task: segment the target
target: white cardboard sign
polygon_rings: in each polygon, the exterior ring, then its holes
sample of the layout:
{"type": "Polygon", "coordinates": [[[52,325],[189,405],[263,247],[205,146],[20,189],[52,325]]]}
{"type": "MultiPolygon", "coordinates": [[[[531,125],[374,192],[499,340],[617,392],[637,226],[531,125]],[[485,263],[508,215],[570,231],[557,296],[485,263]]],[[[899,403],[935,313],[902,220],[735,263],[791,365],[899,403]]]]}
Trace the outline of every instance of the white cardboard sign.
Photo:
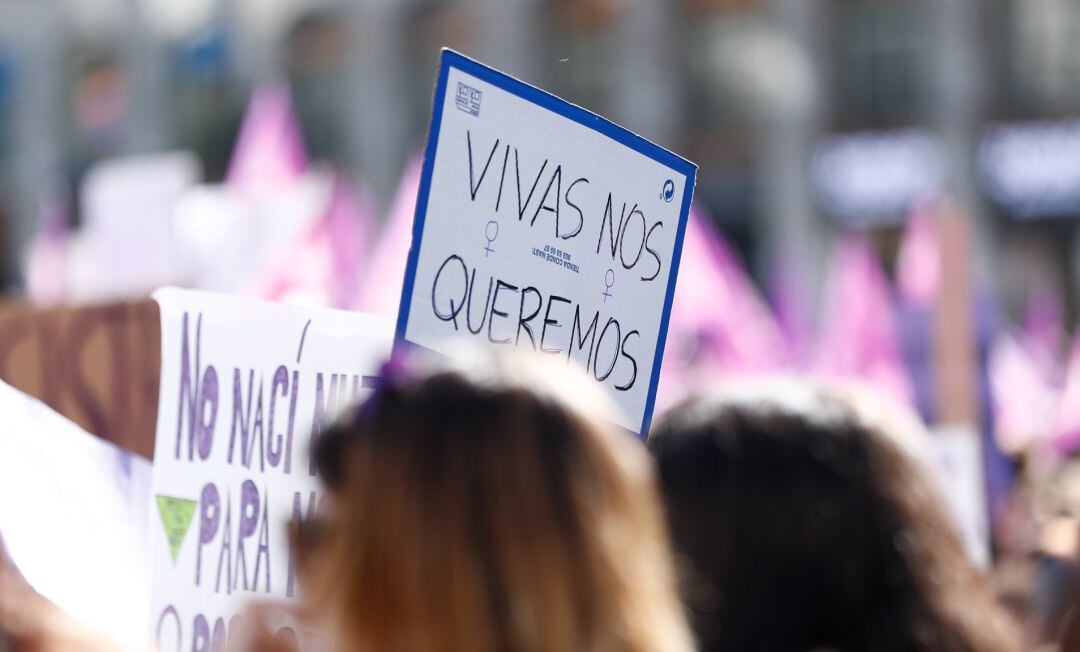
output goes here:
{"type": "Polygon", "coordinates": [[[0,556],[4,547],[17,569],[35,589],[73,617],[132,649],[144,649],[149,591],[147,555],[147,507],[151,476],[150,462],[90,434],[43,403],[0,381],[0,414],[4,415],[5,425],[0,431],[0,514],[0,556]]]}
{"type": "MultiPolygon", "coordinates": [[[[319,431],[337,412],[366,394],[391,347],[392,325],[388,320],[364,314],[283,305],[166,288],[153,295],[161,307],[162,357],[159,408],[151,492],[150,563],[152,576],[151,635],[161,652],[221,649],[248,599],[295,599],[297,589],[287,533],[289,519],[311,517],[321,496],[308,453],[312,434],[319,431]]],[[[305,645],[313,635],[309,631],[282,631],[305,645]]]]}
{"type": "Polygon", "coordinates": [[[618,424],[641,435],[647,432],[653,408],[684,231],[695,180],[696,166],[600,117],[449,50],[443,50],[397,329],[398,340],[440,351],[450,339],[468,337],[498,345],[525,347],[576,362],[613,394],[621,412],[618,424]]]}
{"type": "Polygon", "coordinates": [[[980,434],[977,428],[954,426],[938,426],[930,436],[936,455],[935,473],[945,502],[952,515],[959,534],[971,561],[982,569],[990,569],[990,539],[983,457],[980,434]]]}

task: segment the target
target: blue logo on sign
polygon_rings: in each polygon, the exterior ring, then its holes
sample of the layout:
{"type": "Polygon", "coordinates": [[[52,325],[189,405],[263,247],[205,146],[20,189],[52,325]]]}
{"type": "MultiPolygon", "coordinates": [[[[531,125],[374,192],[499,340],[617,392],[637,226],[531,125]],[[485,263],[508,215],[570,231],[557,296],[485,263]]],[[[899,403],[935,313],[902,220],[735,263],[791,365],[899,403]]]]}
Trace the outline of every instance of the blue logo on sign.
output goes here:
{"type": "Polygon", "coordinates": [[[665,182],[661,196],[665,202],[670,203],[674,197],[675,189],[674,182],[670,179],[665,182]]]}
{"type": "Polygon", "coordinates": [[[474,116],[479,116],[481,100],[482,95],[481,91],[461,82],[457,84],[456,105],[459,109],[474,116]]]}

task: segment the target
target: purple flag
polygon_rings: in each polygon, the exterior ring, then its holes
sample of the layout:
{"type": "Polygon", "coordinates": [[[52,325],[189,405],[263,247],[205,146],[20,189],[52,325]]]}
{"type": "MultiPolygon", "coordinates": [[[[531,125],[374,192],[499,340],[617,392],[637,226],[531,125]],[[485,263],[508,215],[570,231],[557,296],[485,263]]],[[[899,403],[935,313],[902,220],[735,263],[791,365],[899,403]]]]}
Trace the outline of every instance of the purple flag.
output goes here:
{"type": "Polygon", "coordinates": [[[817,357],[817,371],[826,377],[859,378],[906,405],[911,405],[913,395],[910,378],[901,356],[895,312],[888,281],[871,245],[864,237],[848,235],[841,238],[834,248],[827,281],[823,330],[817,357]]]}
{"type": "Polygon", "coordinates": [[[1044,283],[1036,286],[1028,298],[1022,328],[1022,343],[1045,375],[1050,379],[1059,378],[1062,373],[1062,354],[1066,336],[1064,306],[1060,294],[1051,286],[1044,283]]]}
{"type": "Polygon", "coordinates": [[[257,194],[277,191],[290,186],[308,169],[308,158],[290,98],[288,86],[280,82],[273,82],[257,87],[251,98],[230,163],[226,179],[230,186],[246,194],[257,194]]]}
{"type": "Polygon", "coordinates": [[[1069,455],[1080,449],[1080,332],[1078,332],[1071,345],[1064,384],[1052,432],[1055,450],[1062,455],[1069,455]]]}

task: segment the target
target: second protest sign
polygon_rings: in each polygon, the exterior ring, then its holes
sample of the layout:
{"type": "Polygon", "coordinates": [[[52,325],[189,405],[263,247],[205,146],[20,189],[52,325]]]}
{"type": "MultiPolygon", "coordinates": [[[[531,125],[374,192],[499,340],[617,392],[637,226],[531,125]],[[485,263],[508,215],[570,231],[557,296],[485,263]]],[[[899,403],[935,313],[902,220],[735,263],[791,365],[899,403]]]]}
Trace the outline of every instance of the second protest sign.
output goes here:
{"type": "MultiPolygon", "coordinates": [[[[376,384],[378,369],[390,351],[391,323],[371,315],[260,302],[207,293],[167,288],[153,294],[161,309],[162,345],[160,396],[152,485],[154,526],[150,527],[151,605],[153,647],[163,652],[225,649],[225,641],[235,633],[238,614],[250,599],[295,600],[300,591],[286,527],[288,521],[313,518],[322,495],[309,452],[314,437],[342,410],[366,396],[376,384]]],[[[312,634],[283,623],[280,633],[306,644],[312,634]]]]}

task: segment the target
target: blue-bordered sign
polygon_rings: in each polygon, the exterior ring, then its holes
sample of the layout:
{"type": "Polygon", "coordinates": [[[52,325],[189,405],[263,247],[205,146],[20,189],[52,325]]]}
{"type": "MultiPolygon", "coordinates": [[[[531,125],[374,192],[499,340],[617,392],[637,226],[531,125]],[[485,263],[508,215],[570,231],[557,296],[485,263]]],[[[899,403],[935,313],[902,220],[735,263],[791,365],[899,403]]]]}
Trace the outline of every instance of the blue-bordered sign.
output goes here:
{"type": "Polygon", "coordinates": [[[482,339],[496,345],[526,347],[575,362],[612,393],[620,410],[619,425],[644,436],[651,422],[686,223],[695,181],[696,166],[609,121],[450,50],[443,49],[397,326],[397,341],[441,351],[449,341],[460,338],[482,339]]]}

